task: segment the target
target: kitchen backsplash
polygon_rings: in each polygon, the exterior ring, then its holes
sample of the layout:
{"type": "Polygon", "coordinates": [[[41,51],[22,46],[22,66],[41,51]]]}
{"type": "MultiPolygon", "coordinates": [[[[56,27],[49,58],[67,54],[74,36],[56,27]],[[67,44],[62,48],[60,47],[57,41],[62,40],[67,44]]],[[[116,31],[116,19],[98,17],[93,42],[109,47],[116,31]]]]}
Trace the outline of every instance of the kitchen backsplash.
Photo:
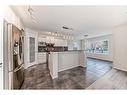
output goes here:
{"type": "MultiPolygon", "coordinates": [[[[50,51],[58,52],[63,51],[68,51],[68,47],[59,46],[55,46],[51,48],[54,48],[50,51]]],[[[38,52],[46,52],[46,46],[38,46],[38,52]]]]}

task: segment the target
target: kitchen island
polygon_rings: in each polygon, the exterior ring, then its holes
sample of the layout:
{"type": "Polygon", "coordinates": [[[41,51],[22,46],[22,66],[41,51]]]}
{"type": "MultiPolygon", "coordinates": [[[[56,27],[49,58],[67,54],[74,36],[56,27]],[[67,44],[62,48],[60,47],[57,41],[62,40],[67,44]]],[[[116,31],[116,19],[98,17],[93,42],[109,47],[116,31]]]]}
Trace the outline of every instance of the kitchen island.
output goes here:
{"type": "Polygon", "coordinates": [[[49,62],[48,60],[49,64],[49,68],[51,76],[53,79],[58,77],[58,72],[59,72],[69,69],[80,66],[85,67],[86,67],[87,59],[86,61],[85,51],[81,50],[70,50],[68,51],[54,52],[50,52],[49,57],[49,62]]]}

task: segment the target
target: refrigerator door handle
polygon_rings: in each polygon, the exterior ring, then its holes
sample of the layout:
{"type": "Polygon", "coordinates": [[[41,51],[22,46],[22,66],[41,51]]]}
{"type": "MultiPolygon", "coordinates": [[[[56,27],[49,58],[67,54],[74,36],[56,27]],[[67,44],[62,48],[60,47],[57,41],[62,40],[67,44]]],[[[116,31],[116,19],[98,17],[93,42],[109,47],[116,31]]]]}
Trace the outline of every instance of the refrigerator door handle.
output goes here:
{"type": "Polygon", "coordinates": [[[2,67],[2,63],[0,63],[0,67],[2,67]]]}
{"type": "Polygon", "coordinates": [[[13,71],[16,72],[20,70],[23,66],[23,64],[22,64],[13,71]]]}
{"type": "Polygon", "coordinates": [[[8,71],[11,72],[16,72],[20,70],[23,66],[23,64],[22,64],[19,66],[14,70],[8,71]]]}

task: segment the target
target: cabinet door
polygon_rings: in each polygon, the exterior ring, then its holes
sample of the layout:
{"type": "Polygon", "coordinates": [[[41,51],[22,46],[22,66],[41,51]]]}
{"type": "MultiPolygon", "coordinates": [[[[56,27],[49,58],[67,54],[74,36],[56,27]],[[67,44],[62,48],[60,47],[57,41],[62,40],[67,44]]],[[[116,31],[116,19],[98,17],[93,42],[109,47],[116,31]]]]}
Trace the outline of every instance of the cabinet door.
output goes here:
{"type": "Polygon", "coordinates": [[[67,46],[67,41],[65,40],[62,41],[63,45],[63,46],[67,46]]]}
{"type": "Polygon", "coordinates": [[[54,39],[54,42],[55,46],[59,46],[59,44],[58,39],[54,39]]]}
{"type": "Polygon", "coordinates": [[[38,63],[46,63],[46,53],[38,53],[38,63]]]}
{"type": "Polygon", "coordinates": [[[51,37],[46,37],[46,41],[47,43],[51,43],[51,37]]]}
{"type": "Polygon", "coordinates": [[[42,37],[39,37],[38,40],[39,43],[41,41],[46,42],[46,38],[42,37]]]}
{"type": "Polygon", "coordinates": [[[59,39],[55,39],[55,46],[67,46],[67,41],[65,40],[59,39]]]}

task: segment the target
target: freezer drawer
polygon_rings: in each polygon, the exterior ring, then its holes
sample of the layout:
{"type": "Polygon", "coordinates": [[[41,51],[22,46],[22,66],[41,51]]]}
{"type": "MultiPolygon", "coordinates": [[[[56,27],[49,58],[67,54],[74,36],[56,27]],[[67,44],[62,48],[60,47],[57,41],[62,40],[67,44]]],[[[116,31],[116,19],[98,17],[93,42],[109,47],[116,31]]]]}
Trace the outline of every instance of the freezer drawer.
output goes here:
{"type": "Polygon", "coordinates": [[[24,68],[22,67],[18,70],[13,72],[13,89],[20,89],[23,83],[24,79],[24,68]]]}

